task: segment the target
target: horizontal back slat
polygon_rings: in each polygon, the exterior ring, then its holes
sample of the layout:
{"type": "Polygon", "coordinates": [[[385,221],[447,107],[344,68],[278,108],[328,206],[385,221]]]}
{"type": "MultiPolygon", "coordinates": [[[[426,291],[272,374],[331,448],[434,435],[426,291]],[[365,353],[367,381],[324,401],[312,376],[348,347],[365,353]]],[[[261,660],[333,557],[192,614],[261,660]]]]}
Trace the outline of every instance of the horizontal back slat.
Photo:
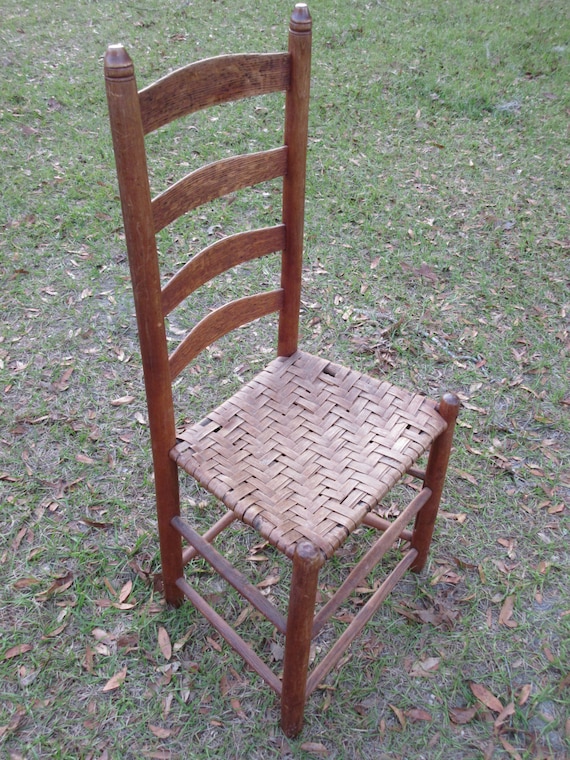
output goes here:
{"type": "Polygon", "coordinates": [[[246,54],[221,56],[200,61],[177,70],[139,91],[144,133],[147,134],[178,118],[209,106],[253,96],[286,90],[290,79],[290,57],[288,53],[270,54],[246,54]]]}
{"type": "Polygon", "coordinates": [[[219,338],[240,326],[273,312],[280,311],[283,301],[283,290],[279,289],[246,297],[229,303],[217,309],[201,320],[190,332],[171,355],[169,362],[172,381],[174,380],[187,364],[205,348],[219,338]]]}
{"type": "Polygon", "coordinates": [[[285,225],[278,226],[239,233],[222,239],[204,249],[197,254],[182,268],[175,274],[162,290],[162,304],[164,317],[168,314],[196,289],[224,271],[243,263],[283,249],[285,245],[285,225]]]}
{"type": "Polygon", "coordinates": [[[271,150],[235,156],[208,164],[185,176],[165,191],[153,199],[152,203],[155,231],[157,233],[181,215],[205,203],[243,188],[284,175],[287,167],[287,146],[282,146],[271,150]]]}

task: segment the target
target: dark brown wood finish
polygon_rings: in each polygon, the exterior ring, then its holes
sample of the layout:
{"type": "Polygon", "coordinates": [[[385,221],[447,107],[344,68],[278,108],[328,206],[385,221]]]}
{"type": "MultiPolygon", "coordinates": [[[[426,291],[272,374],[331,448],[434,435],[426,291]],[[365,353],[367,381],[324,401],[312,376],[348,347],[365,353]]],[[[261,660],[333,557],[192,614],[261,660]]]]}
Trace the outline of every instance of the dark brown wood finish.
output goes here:
{"type": "Polygon", "coordinates": [[[302,271],[306,162],[308,131],[312,29],[311,17],[306,6],[299,3],[295,8],[291,18],[289,36],[289,52],[291,60],[291,72],[290,85],[286,96],[285,129],[284,141],[288,148],[288,167],[283,186],[283,219],[287,232],[282,267],[282,286],[284,290],[284,302],[279,324],[278,355],[289,356],[297,350],[302,271]]]}
{"type": "Polygon", "coordinates": [[[122,46],[111,46],[105,57],[105,75],[107,96],[131,275],[146,391],[152,447],[163,579],[166,600],[173,605],[179,605],[183,597],[176,583],[182,572],[181,538],[171,525],[171,519],[179,514],[179,489],[177,468],[168,455],[176,440],[169,362],[164,321],[162,315],[160,276],[152,212],[143,130],[133,63],[122,46]]]}
{"type": "Polygon", "coordinates": [[[456,420],[459,412],[459,400],[455,394],[445,393],[438,407],[439,413],[447,424],[447,428],[434,442],[431,448],[426,469],[423,487],[431,489],[431,497],[417,515],[411,542],[412,547],[417,551],[418,555],[411,568],[415,572],[420,572],[424,567],[430,546],[451,452],[452,443],[456,420]]]}
{"type": "Polygon", "coordinates": [[[325,558],[323,554],[309,542],[303,542],[298,545],[294,556],[286,634],[282,688],[282,702],[281,725],[286,736],[294,737],[301,731],[306,697],[306,689],[312,632],[312,624],[316,598],[318,575],[325,558]]]}
{"type": "Polygon", "coordinates": [[[228,55],[202,60],[172,72],[156,82],[141,90],[140,101],[144,133],[147,134],[179,118],[204,108],[244,98],[287,90],[290,79],[290,62],[287,53],[270,54],[248,54],[228,55]]]}
{"type": "Polygon", "coordinates": [[[281,225],[236,234],[222,239],[209,246],[193,256],[171,279],[164,287],[162,293],[163,313],[165,317],[186,298],[198,288],[218,275],[240,264],[283,249],[285,244],[285,225],[281,225]]]}
{"type": "Polygon", "coordinates": [[[151,202],[154,217],[155,233],[159,231],[183,214],[199,206],[240,189],[283,176],[287,169],[287,148],[281,147],[273,150],[227,158],[207,165],[189,174],[170,187],[151,202]]]}
{"type": "Polygon", "coordinates": [[[281,699],[281,725],[288,737],[301,732],[306,699],[328,674],[408,569],[419,571],[426,562],[450,454],[458,400],[447,393],[440,403],[298,349],[311,48],[311,20],[306,4],[299,3],[291,16],[288,53],[220,56],[183,67],[137,93],[132,61],[121,46],[110,46],[105,57],[105,78],[149,411],[162,568],[166,600],[176,606],[186,597],[281,699]],[[227,101],[281,90],[285,92],[284,144],[269,151],[227,158],[197,169],[151,200],[144,136],[179,117],[227,101]],[[279,312],[277,357],[240,390],[199,421],[176,430],[171,383],[200,352],[224,334],[271,312],[279,312]],[[283,176],[282,224],[239,233],[215,242],[191,258],[162,289],[155,236],[178,217],[228,192],[283,176]],[[215,276],[248,261],[271,254],[281,255],[281,282],[278,290],[257,293],[225,304],[202,318],[169,356],[164,317],[215,276]],[[278,677],[248,644],[183,575],[184,566],[200,555],[285,637],[283,679],[278,677]],[[213,546],[216,536],[239,519],[293,561],[287,614],[283,614],[213,546]],[[395,543],[404,555],[310,673],[309,650],[313,639],[395,543]],[[319,569],[361,524],[380,534],[329,600],[315,613],[319,569]],[[201,536],[179,513],[178,469],[185,470],[223,503],[228,511],[201,536]],[[393,521],[376,513],[384,496],[407,474],[419,480],[419,492],[393,521]],[[419,469],[417,462],[429,450],[427,470],[419,469]]]}

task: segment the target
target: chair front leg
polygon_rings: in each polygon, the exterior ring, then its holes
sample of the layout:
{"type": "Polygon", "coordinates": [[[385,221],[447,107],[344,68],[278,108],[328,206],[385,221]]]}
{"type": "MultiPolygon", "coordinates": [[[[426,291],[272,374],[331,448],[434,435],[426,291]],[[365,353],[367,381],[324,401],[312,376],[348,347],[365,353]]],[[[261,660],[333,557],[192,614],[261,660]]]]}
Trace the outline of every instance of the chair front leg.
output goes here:
{"type": "Polygon", "coordinates": [[[293,566],[286,634],[281,702],[281,726],[286,736],[295,737],[300,733],[303,724],[306,695],[306,686],[319,570],[323,563],[323,555],[312,543],[304,542],[297,547],[293,560],[293,566]]]}
{"type": "Polygon", "coordinates": [[[415,572],[420,572],[426,563],[446,475],[451,449],[455,424],[459,409],[459,400],[454,394],[446,393],[441,400],[439,406],[439,412],[447,424],[447,429],[432,443],[427,464],[424,485],[432,491],[431,497],[422,508],[416,518],[410,546],[419,553],[410,568],[415,572]]]}

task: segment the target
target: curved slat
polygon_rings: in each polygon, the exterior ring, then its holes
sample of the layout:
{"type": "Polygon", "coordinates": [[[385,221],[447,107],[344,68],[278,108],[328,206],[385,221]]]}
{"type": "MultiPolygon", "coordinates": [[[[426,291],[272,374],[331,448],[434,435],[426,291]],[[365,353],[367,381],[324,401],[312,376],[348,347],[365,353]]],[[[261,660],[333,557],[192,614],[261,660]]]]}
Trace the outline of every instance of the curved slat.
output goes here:
{"type": "Polygon", "coordinates": [[[155,198],[152,203],[155,231],[157,233],[177,218],[188,211],[210,201],[246,187],[284,175],[287,167],[287,146],[255,153],[235,156],[208,164],[184,177],[155,198]]]}
{"type": "Polygon", "coordinates": [[[258,294],[233,301],[217,309],[201,320],[190,332],[170,356],[170,368],[172,381],[176,378],[185,366],[205,348],[216,340],[234,329],[268,314],[280,310],[283,300],[283,289],[258,294]]]}
{"type": "Polygon", "coordinates": [[[285,225],[280,225],[244,232],[224,238],[202,250],[174,275],[162,290],[162,305],[164,317],[169,313],[189,295],[202,285],[223,272],[245,262],[283,249],[285,245],[285,225]]]}
{"type": "Polygon", "coordinates": [[[288,53],[250,54],[220,56],[196,62],[173,72],[138,92],[145,135],[175,119],[212,105],[288,89],[290,77],[290,58],[288,53]]]}

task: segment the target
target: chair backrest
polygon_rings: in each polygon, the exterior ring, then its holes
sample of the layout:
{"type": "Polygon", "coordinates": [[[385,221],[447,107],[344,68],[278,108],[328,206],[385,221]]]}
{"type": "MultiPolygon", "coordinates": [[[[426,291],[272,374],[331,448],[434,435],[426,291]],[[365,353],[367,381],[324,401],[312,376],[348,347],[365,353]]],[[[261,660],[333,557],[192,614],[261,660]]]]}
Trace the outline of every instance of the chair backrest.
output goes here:
{"type": "Polygon", "coordinates": [[[203,60],[173,72],[138,92],[132,62],[123,46],[109,46],[105,58],[105,80],[139,334],[152,437],[160,427],[173,446],[174,428],[169,419],[172,408],[171,382],[200,351],[231,330],[271,312],[279,312],[278,355],[289,356],[297,350],[303,242],[305,177],[311,53],[311,19],[306,4],[295,5],[289,31],[289,47],[287,53],[227,55],[203,60]],[[222,159],[192,172],[152,199],[146,160],[145,136],[174,120],[212,105],[278,91],[285,91],[284,144],[274,149],[222,159]],[[282,224],[240,233],[221,239],[194,256],[161,288],[156,235],[179,216],[218,197],[279,176],[283,176],[282,224]],[[278,289],[253,295],[228,303],[203,318],[169,356],[164,318],[192,292],[218,274],[248,260],[282,250],[281,283],[278,289]]]}

